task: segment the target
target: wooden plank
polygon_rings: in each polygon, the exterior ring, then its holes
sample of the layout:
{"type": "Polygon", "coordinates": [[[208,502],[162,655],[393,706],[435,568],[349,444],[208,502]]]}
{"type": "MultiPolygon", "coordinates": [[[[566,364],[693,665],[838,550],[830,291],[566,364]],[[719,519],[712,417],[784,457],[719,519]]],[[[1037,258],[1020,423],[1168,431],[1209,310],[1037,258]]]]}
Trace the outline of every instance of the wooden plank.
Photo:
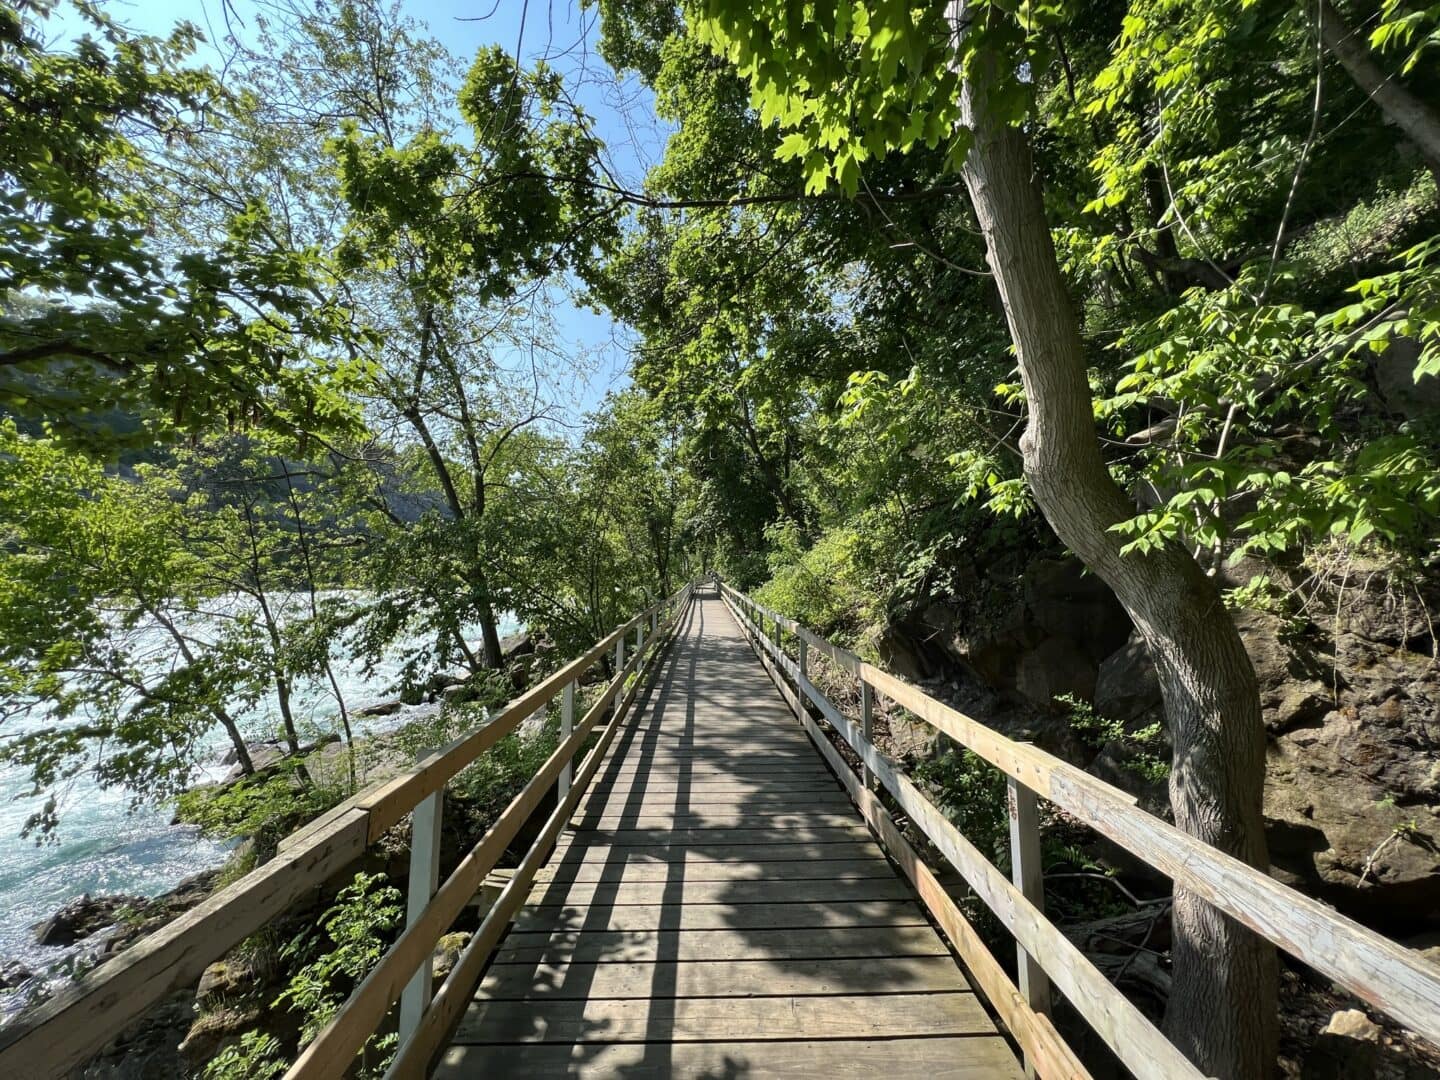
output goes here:
{"type": "Polygon", "coordinates": [[[772,996],[745,998],[667,998],[656,1000],[594,998],[547,1003],[540,1011],[531,1002],[497,1001],[472,1004],[453,1041],[458,1044],[515,1043],[617,1043],[661,1040],[674,1043],[721,1039],[753,1041],[992,1035],[996,1029],[970,992],[940,992],[923,994],[798,996],[772,996]]]}
{"type": "Polygon", "coordinates": [[[789,771],[815,772],[813,756],[808,749],[803,752],[772,753],[759,758],[745,751],[678,756],[662,755],[637,755],[627,759],[624,767],[615,771],[617,775],[622,773],[673,774],[680,778],[693,777],[697,772],[722,773],[729,775],[772,775],[789,771]],[[764,771],[752,765],[762,759],[765,763],[764,771]]]}
{"type": "Polygon", "coordinates": [[[630,846],[614,845],[604,840],[582,837],[568,839],[559,845],[552,861],[557,866],[566,867],[582,864],[622,865],[647,862],[653,863],[694,865],[705,862],[739,864],[781,862],[881,858],[880,849],[870,839],[818,844],[810,842],[757,846],[744,844],[708,844],[699,850],[684,846],[630,846]]]}
{"type": "Polygon", "coordinates": [[[561,905],[568,907],[646,905],[668,903],[737,905],[741,904],[822,903],[838,900],[912,900],[911,890],[893,874],[885,878],[844,875],[805,879],[768,879],[694,880],[681,872],[675,880],[598,882],[550,881],[537,886],[527,901],[527,910],[561,905]]]}
{"type": "Polygon", "coordinates": [[[659,812],[692,809],[700,813],[711,807],[752,807],[763,813],[809,808],[828,810],[839,808],[849,809],[851,804],[839,787],[832,784],[828,789],[793,791],[782,789],[771,791],[739,791],[722,789],[697,792],[686,791],[648,792],[642,788],[633,792],[594,792],[581,812],[586,815],[616,812],[659,812]]]}
{"type": "Polygon", "coordinates": [[[728,765],[710,762],[678,767],[652,765],[648,768],[639,768],[632,765],[607,771],[602,778],[606,782],[625,780],[633,783],[636,777],[649,778],[649,783],[657,787],[678,785],[686,783],[749,783],[814,782],[826,779],[831,775],[826,771],[808,763],[797,763],[789,765],[756,763],[728,765]]]}
{"type": "Polygon", "coordinates": [[[603,830],[575,830],[575,834],[591,843],[607,843],[617,847],[719,847],[811,844],[852,843],[867,839],[869,834],[862,825],[848,824],[843,826],[784,829],[743,828],[629,829],[623,827],[603,830]]]}
{"type": "Polygon", "coordinates": [[[828,1080],[871,1080],[882,1075],[891,1080],[1003,1080],[1019,1076],[1018,1067],[1003,1040],[996,1037],[946,1037],[865,1041],[747,1042],[477,1046],[459,1044],[447,1050],[434,1076],[439,1080],[454,1080],[482,1075],[508,1077],[625,1077],[629,1080],[671,1080],[675,1077],[781,1077],[810,1080],[821,1074],[828,1080]]]}
{"type": "MultiPolygon", "coordinates": [[[[915,851],[872,790],[875,778],[867,768],[859,778],[851,771],[835,747],[812,719],[807,716],[800,718],[819,754],[828,761],[859,809],[918,892],[924,904],[960,954],[967,967],[1040,1076],[1060,1080],[1089,1080],[1088,1071],[1061,1037],[1048,1016],[1033,1010],[928,866],[915,851]]],[[[814,699],[821,710],[836,711],[824,696],[814,699]]]]}
{"type": "MultiPolygon", "coordinates": [[[[1037,801],[1034,793],[1014,779],[1007,777],[1007,799],[1013,884],[1038,911],[1044,911],[1044,893],[1041,842],[1037,801]]],[[[1049,983],[1040,960],[1017,943],[1018,988],[1033,1010],[1047,1014],[1051,1007],[1049,983]]]]}
{"type": "Polygon", "coordinates": [[[658,928],[677,931],[700,930],[807,929],[830,927],[884,927],[928,925],[917,904],[907,900],[883,900],[869,901],[832,899],[824,901],[746,904],[681,902],[660,904],[602,905],[590,907],[549,906],[524,908],[515,919],[515,931],[592,932],[650,932],[658,928]]]}
{"type": "Polygon", "coordinates": [[[589,997],[650,999],[660,986],[676,997],[736,997],[801,994],[822,995],[861,991],[875,995],[897,992],[962,991],[970,989],[954,960],[948,956],[792,960],[777,964],[767,959],[718,961],[639,963],[512,963],[496,961],[489,970],[479,992],[487,999],[536,1000],[582,1000],[589,997]]]}
{"type": "Polygon", "coordinates": [[[207,966],[362,855],[368,830],[365,813],[351,809],[300,846],[274,858],[104,964],[0,1033],[0,1077],[57,1077],[95,1053],[163,996],[196,982],[207,966]]]}
{"type": "Polygon", "coordinates": [[[722,960],[759,957],[774,961],[876,957],[949,955],[946,947],[929,926],[837,927],[824,929],[772,930],[653,930],[642,932],[511,932],[496,957],[510,961],[637,962],[663,959],[677,961],[722,960]]]}
{"type": "Polygon", "coordinates": [[[575,816],[576,829],[611,830],[646,830],[735,829],[756,828],[787,831],[838,828],[854,829],[854,814],[793,806],[767,807],[743,804],[721,804],[674,809],[605,809],[593,814],[575,816]]]}
{"type": "Polygon", "coordinates": [[[698,856],[692,860],[673,860],[627,859],[616,865],[594,862],[559,865],[553,862],[536,876],[539,881],[588,883],[647,882],[665,882],[681,876],[687,883],[760,880],[894,879],[893,869],[877,849],[871,849],[870,857],[843,859],[806,859],[785,862],[769,861],[764,862],[716,861],[698,856]]]}

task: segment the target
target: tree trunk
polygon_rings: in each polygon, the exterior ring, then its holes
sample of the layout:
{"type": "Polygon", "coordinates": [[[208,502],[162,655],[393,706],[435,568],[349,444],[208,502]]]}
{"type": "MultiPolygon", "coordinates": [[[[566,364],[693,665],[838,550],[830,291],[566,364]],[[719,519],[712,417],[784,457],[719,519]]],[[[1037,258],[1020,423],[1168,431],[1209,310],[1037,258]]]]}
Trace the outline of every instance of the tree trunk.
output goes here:
{"type": "MultiPolygon", "coordinates": [[[[1184,549],[1175,546],[1145,555],[1120,556],[1122,541],[1109,527],[1132,516],[1127,501],[1108,473],[1097,439],[1079,325],[1058,265],[1025,138],[1019,129],[992,118],[985,98],[991,77],[980,64],[960,91],[963,119],[975,136],[962,173],[987,242],[987,257],[1002,298],[1028,401],[1029,422],[1021,443],[1025,474],[1049,523],[1061,540],[1112,588],[1145,639],[1158,671],[1174,746],[1170,793],[1177,826],[1261,870],[1268,867],[1261,810],[1264,776],[1264,732],[1253,665],[1214,584],[1184,549]]],[[[1184,890],[1175,890],[1174,991],[1165,1021],[1168,1035],[1205,1073],[1226,1078],[1258,1078],[1273,1072],[1277,1045],[1275,954],[1271,945],[1184,890]]],[[[959,30],[964,3],[954,3],[950,10],[959,30]]]]}
{"type": "Polygon", "coordinates": [[[1364,37],[1347,25],[1337,9],[1327,0],[1321,0],[1319,11],[1320,35],[1325,48],[1336,58],[1355,83],[1379,108],[1386,119],[1400,129],[1415,145],[1440,183],[1440,113],[1412,93],[1398,81],[1397,77],[1386,73],[1377,62],[1364,37]]]}
{"type": "Polygon", "coordinates": [[[479,619],[481,631],[484,663],[487,668],[496,669],[502,667],[503,659],[497,619],[490,601],[487,596],[479,602],[479,619]]]}

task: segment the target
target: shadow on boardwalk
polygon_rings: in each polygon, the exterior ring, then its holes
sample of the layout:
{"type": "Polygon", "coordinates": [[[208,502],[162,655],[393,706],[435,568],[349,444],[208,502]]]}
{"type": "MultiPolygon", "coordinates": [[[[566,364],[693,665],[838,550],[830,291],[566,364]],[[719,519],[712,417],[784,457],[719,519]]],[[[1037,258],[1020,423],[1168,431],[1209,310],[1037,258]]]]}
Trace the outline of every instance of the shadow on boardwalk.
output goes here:
{"type": "Polygon", "coordinates": [[[654,682],[643,692],[540,881],[498,952],[436,1075],[570,1076],[1019,1076],[1017,1064],[905,883],[897,877],[767,677],[728,611],[714,594],[691,605],[654,682]]]}

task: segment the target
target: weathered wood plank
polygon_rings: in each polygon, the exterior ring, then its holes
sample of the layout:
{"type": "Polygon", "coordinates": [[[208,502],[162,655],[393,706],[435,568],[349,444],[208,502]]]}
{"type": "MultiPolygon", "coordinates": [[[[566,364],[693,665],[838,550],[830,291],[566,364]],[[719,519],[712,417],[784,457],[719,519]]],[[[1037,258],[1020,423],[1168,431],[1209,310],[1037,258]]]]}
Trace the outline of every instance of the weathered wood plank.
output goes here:
{"type": "Polygon", "coordinates": [[[709,859],[698,853],[694,859],[657,860],[648,858],[624,860],[615,865],[599,862],[560,864],[553,861],[537,875],[537,881],[585,883],[643,883],[666,882],[678,877],[689,883],[743,881],[894,879],[894,870],[877,849],[871,849],[871,856],[864,858],[747,862],[709,859]]]}
{"type": "Polygon", "coordinates": [[[712,843],[702,847],[615,845],[606,840],[581,834],[569,834],[568,838],[559,844],[551,863],[562,868],[583,864],[618,866],[648,863],[693,865],[705,863],[764,864],[775,862],[808,862],[852,859],[883,858],[883,852],[869,839],[821,843],[807,842],[767,845],[712,843]]]}
{"type": "Polygon", "coordinates": [[[529,911],[558,905],[574,908],[661,904],[666,903],[740,905],[744,904],[805,904],[835,901],[912,900],[911,889],[892,874],[886,878],[844,875],[799,880],[783,879],[693,880],[686,874],[676,874],[676,880],[596,882],[552,881],[537,885],[526,904],[529,911]]]}
{"type": "Polygon", "coordinates": [[[659,1043],[487,1046],[458,1045],[447,1050],[434,1076],[439,1080],[455,1080],[482,1075],[510,1077],[625,1077],[629,1080],[672,1080],[676,1077],[756,1077],[813,1080],[821,1070],[828,1080],[869,1080],[882,1075],[891,1080],[1007,1080],[1019,1077],[1018,1067],[1002,1039],[979,1037],[941,1038],[868,1041],[659,1043]]]}
{"type": "Polygon", "coordinates": [[[622,827],[602,830],[576,829],[575,833],[593,843],[608,843],[616,847],[657,846],[669,847],[750,846],[843,843],[855,842],[867,838],[868,834],[864,826],[850,825],[787,829],[741,828],[689,828],[672,830],[664,827],[649,829],[630,829],[622,827]]]}
{"type": "Polygon", "coordinates": [[[854,814],[793,806],[767,807],[741,803],[691,807],[669,810],[614,810],[607,808],[598,814],[574,816],[573,820],[579,829],[608,830],[634,829],[641,830],[738,829],[761,828],[768,830],[810,830],[834,828],[853,828],[854,814]]]}
{"type": "Polygon", "coordinates": [[[715,930],[811,929],[829,927],[885,927],[929,925],[919,906],[912,901],[891,899],[870,901],[833,899],[804,902],[731,904],[685,901],[664,904],[598,905],[590,907],[558,906],[526,907],[515,917],[515,931],[598,933],[621,932],[649,932],[657,928],[676,931],[715,930]]]}
{"type": "Polygon", "coordinates": [[[677,1043],[704,1040],[803,1040],[988,1035],[996,1031],[981,1006],[969,991],[887,995],[773,996],[728,999],[669,997],[652,1000],[592,998],[584,1001],[547,1002],[542,1011],[527,1002],[499,1001],[474,1003],[459,1028],[453,1043],[618,1043],[662,1040],[677,1043]]]}
{"type": "Polygon", "coordinates": [[[609,793],[609,798],[591,799],[579,813],[586,816],[607,813],[638,813],[692,810],[703,812],[720,807],[750,807],[765,813],[795,809],[814,808],[824,810],[839,808],[849,809],[850,803],[840,788],[832,785],[829,789],[798,791],[780,790],[769,792],[715,790],[700,792],[681,791],[659,792],[638,791],[609,793]]]}
{"type": "Polygon", "coordinates": [[[589,997],[649,999],[660,986],[676,997],[743,997],[763,995],[920,992],[969,990],[968,983],[951,957],[938,955],[887,958],[790,960],[779,964],[765,958],[723,961],[628,963],[493,963],[479,991],[484,999],[529,999],[532,1008],[553,1000],[575,1000],[589,997]]]}
{"type": "Polygon", "coordinates": [[[777,930],[653,930],[641,932],[511,932],[496,957],[511,961],[630,962],[665,960],[682,961],[762,958],[772,961],[807,959],[948,955],[948,950],[931,928],[914,925],[893,927],[839,927],[824,929],[777,930]]]}

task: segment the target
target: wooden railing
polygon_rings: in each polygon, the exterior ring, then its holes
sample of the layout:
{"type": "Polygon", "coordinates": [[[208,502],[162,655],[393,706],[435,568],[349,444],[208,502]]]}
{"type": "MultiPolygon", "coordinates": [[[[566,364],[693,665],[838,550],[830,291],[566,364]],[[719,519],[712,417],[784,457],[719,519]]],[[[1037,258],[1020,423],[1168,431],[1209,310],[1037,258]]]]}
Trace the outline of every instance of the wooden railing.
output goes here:
{"type": "Polygon", "coordinates": [[[1183,832],[1138,807],[1130,796],[1032,745],[1013,741],[721,583],[722,595],[755,646],[762,662],[867,821],[905,873],[1026,1055],[1027,1064],[1043,1077],[1082,1077],[1089,1074],[1049,1021],[1049,988],[1052,983],[1136,1077],[1168,1080],[1202,1075],[1044,914],[1036,796],[1046,799],[1385,1014],[1440,1047],[1440,966],[1183,832]],[[1012,879],[1007,879],[870,739],[869,717],[877,691],[1005,773],[1009,791],[1012,879]],[[952,865],[1017,942],[1019,985],[1010,980],[871,789],[877,780],[921,832],[952,865]],[[819,652],[861,681],[861,722],[847,719],[810,680],[810,652],[819,652]],[[816,722],[812,708],[847,742],[863,764],[858,777],[816,722]],[[788,632],[796,650],[793,658],[783,645],[788,632]]]}
{"type": "Polygon", "coordinates": [[[673,596],[648,607],[581,656],[507,704],[487,724],[422,757],[415,767],[353,796],[281,842],[277,856],[98,968],[0,1033],[0,1078],[60,1077],[104,1047],[162,997],[195,983],[208,965],[354,863],[372,843],[412,812],[412,850],[407,928],[290,1069],[288,1077],[341,1077],[399,999],[401,1042],[387,1077],[421,1077],[459,1016],[486,961],[595,771],[648,672],[656,647],[670,635],[693,590],[688,585],[673,596]],[[448,781],[557,696],[561,698],[561,743],[442,885],[437,882],[441,798],[448,781]],[[431,995],[429,964],[434,945],[453,923],[553,785],[558,785],[559,803],[440,988],[431,995]],[[574,713],[577,684],[614,649],[615,674],[577,724],[574,713]],[[613,717],[577,770],[574,757],[606,715],[613,717]]]}

